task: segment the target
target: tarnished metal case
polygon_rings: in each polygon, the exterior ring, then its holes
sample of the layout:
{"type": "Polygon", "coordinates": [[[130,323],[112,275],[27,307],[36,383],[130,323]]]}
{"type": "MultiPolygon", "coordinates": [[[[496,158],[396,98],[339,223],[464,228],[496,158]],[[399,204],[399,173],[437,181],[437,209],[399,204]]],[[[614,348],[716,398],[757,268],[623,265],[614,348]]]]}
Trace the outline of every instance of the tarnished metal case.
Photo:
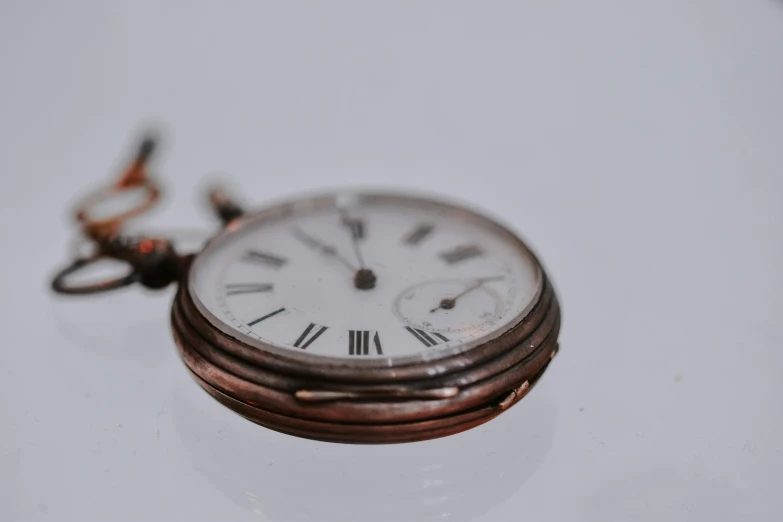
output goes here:
{"type": "Polygon", "coordinates": [[[244,344],[212,326],[195,306],[186,281],[181,283],[172,308],[172,327],[181,357],[200,386],[222,404],[251,421],[277,431],[305,438],[342,443],[401,443],[437,438],[467,430],[494,418],[525,396],[542,375],[557,351],[561,309],[550,283],[545,275],[543,288],[534,307],[521,321],[496,339],[463,353],[434,361],[379,368],[367,368],[332,359],[307,364],[244,344]]]}

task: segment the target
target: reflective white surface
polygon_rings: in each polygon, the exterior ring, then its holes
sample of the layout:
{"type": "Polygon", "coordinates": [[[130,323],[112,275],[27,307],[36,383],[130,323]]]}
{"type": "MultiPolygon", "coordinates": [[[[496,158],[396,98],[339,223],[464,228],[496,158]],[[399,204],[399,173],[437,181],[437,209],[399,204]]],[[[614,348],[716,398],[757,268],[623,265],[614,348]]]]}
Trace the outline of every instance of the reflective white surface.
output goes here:
{"type": "Polygon", "coordinates": [[[768,521],[783,519],[783,422],[780,411],[783,328],[783,246],[781,242],[783,167],[783,6],[779,1],[550,2],[428,3],[213,3],[4,2],[0,8],[0,212],[3,242],[0,370],[0,521],[472,520],[481,522],[552,521],[768,521]],[[303,190],[361,185],[442,193],[488,210],[521,231],[552,275],[564,308],[562,351],[538,388],[506,414],[482,427],[450,439],[390,447],[341,446],[294,439],[252,425],[215,403],[194,384],[177,358],[167,323],[172,291],[155,294],[135,289],[102,298],[53,299],[45,282],[67,251],[71,232],[66,206],[121,164],[135,132],[149,123],[162,122],[167,137],[156,165],[168,190],[164,207],[148,220],[150,227],[214,227],[197,197],[204,184],[224,171],[250,202],[282,198],[303,190]]]}

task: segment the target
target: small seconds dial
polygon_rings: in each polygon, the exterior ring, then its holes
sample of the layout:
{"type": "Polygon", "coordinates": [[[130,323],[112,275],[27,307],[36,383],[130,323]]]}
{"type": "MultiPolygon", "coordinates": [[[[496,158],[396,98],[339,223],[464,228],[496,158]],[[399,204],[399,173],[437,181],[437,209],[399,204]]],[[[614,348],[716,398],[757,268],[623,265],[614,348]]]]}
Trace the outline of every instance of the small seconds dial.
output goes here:
{"type": "Polygon", "coordinates": [[[344,193],[288,203],[246,217],[232,224],[194,260],[189,282],[197,307],[214,326],[235,338],[262,350],[299,358],[320,357],[369,361],[387,365],[411,360],[432,359],[467,350],[504,333],[528,312],[542,287],[542,276],[532,255],[514,235],[493,221],[464,209],[428,199],[397,195],[344,193]]]}

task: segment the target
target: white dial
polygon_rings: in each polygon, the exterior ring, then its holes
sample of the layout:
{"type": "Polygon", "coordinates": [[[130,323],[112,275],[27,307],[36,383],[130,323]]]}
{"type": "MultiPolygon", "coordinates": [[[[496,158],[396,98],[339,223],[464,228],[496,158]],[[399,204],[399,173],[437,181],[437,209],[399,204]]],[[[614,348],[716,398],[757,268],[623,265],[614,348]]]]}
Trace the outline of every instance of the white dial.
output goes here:
{"type": "Polygon", "coordinates": [[[304,358],[316,356],[390,364],[416,359],[432,359],[466,350],[497,337],[516,324],[531,309],[542,287],[542,274],[533,256],[515,236],[492,221],[461,208],[421,198],[392,195],[337,194],[282,205],[242,219],[212,241],[192,264],[190,288],[197,306],[213,325],[233,337],[260,349],[304,358]]]}

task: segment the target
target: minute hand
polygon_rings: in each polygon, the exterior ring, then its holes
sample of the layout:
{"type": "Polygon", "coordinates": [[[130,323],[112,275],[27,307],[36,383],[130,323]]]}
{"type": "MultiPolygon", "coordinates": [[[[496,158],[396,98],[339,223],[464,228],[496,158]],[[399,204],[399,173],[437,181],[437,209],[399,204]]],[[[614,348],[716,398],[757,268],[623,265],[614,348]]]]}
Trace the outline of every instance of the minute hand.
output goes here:
{"type": "Polygon", "coordinates": [[[351,238],[353,249],[360,269],[356,271],[354,279],[354,287],[360,290],[370,290],[375,287],[377,279],[375,273],[370,269],[366,268],[359,244],[359,240],[364,236],[363,224],[360,220],[352,219],[344,209],[340,211],[343,226],[348,228],[351,238]]]}
{"type": "Polygon", "coordinates": [[[359,240],[363,237],[364,233],[363,229],[363,225],[361,221],[351,218],[345,210],[341,209],[340,214],[342,225],[348,229],[351,239],[353,249],[359,265],[360,270],[365,268],[364,261],[359,244],[359,240]]]}

